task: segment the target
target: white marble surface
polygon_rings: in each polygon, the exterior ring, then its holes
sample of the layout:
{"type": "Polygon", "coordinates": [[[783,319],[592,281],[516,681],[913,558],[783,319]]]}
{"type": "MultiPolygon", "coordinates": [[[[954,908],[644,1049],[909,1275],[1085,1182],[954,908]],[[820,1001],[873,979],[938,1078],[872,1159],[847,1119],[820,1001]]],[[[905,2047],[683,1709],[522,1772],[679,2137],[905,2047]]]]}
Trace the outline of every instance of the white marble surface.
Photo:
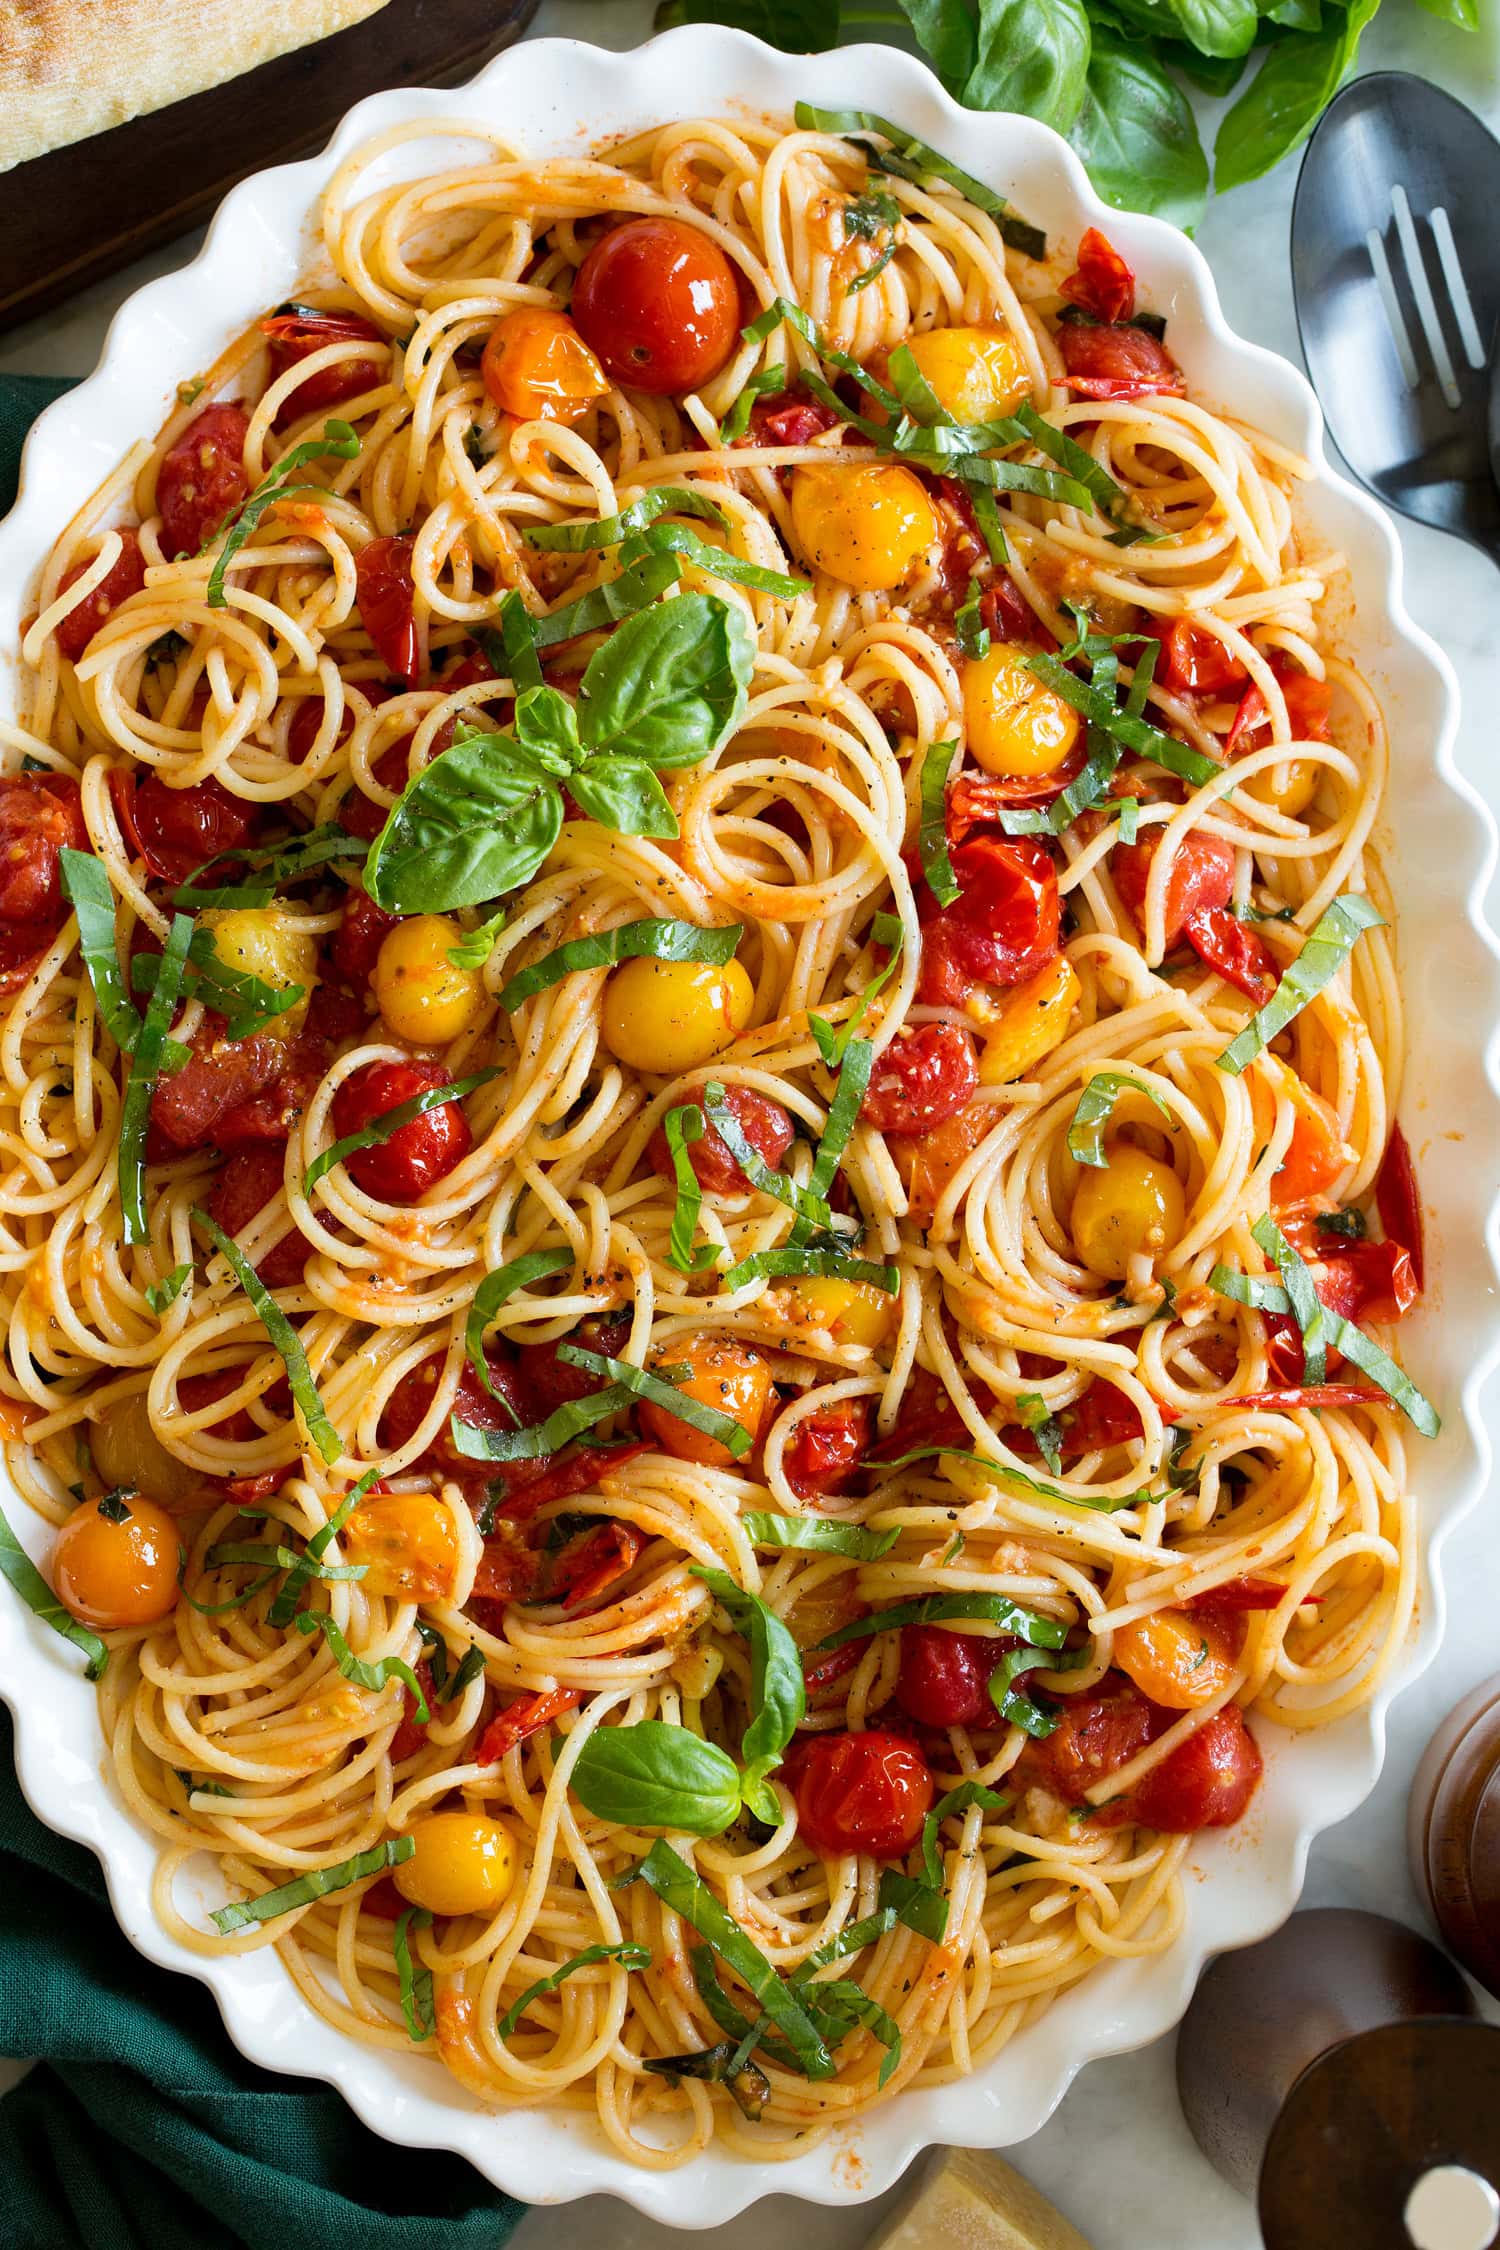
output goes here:
{"type": "MultiPolygon", "coordinates": [[[[1255,2250],[1260,2238],[1251,2210],[1201,2159],[1180,2118],[1173,2076],[1173,2041],[1166,2038],[1142,2053],[1089,2066],[1046,2128],[1009,2154],[1101,2250],[1255,2250]]],[[[1449,1543],[1446,1560],[1452,1608],[1448,1640],[1431,1670],[1396,1704],[1384,1780],[1364,1809],[1320,1840],[1312,1855],[1305,1904],[1356,1904],[1420,1923],[1407,1871],[1404,1839],[1405,1799],[1414,1764],[1437,1721],[1496,1664],[1494,1621],[1500,1602],[1500,1513],[1492,1499],[1449,1543]]],[[[1438,534],[1403,522],[1410,609],[1447,650],[1461,676],[1465,713],[1459,761],[1500,816],[1500,761],[1493,748],[1492,714],[1500,708],[1500,582],[1490,561],[1438,534]]],[[[1296,162],[1211,207],[1198,237],[1214,268],[1228,318],[1242,334],[1298,359],[1288,260],[1288,228],[1296,162]]],[[[1420,70],[1468,102],[1500,131],[1500,11],[1477,37],[1441,25],[1409,0],[1390,0],[1364,43],[1364,66],[1420,70]]],[[[82,294],[63,310],[0,339],[0,369],[82,374],[92,366],[113,308],[139,283],[184,261],[197,245],[194,236],[82,294]]],[[[532,2214],[514,2236],[515,2250],[661,2250],[677,2236],[619,2204],[599,2198],[532,2214]]],[[[789,2224],[800,2250],[851,2250],[866,2239],[885,2201],[857,2210],[829,2211],[772,2199],[715,2233],[722,2250],[759,2250],[789,2224]]],[[[652,0],[544,0],[535,28],[623,49],[648,35],[652,0]]],[[[1491,1412],[1500,1421],[1500,1398],[1492,1385],[1491,1412]]]]}

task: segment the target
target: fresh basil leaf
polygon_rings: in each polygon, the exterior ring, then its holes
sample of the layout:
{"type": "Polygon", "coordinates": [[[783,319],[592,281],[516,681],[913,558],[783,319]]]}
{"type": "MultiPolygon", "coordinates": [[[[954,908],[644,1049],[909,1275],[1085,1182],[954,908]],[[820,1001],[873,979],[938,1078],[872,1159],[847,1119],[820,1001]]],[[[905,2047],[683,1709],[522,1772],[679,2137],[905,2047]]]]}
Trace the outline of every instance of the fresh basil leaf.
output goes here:
{"type": "Polygon", "coordinates": [[[791,1516],[747,1510],[740,1519],[749,1539],[758,1546],[822,1553],[835,1553],[863,1562],[878,1560],[896,1544],[900,1535],[897,1529],[875,1530],[815,1514],[791,1516]]]}
{"type": "Polygon", "coordinates": [[[203,552],[222,538],[223,542],[209,576],[206,598],[209,607],[226,606],[225,571],[273,502],[299,490],[311,491],[327,498],[325,487],[294,485],[289,481],[296,471],[312,461],[332,457],[348,460],[357,457],[360,442],[351,424],[333,417],[325,422],[322,438],[304,441],[285,454],[225,522],[219,525],[204,543],[203,552]]]}
{"type": "Polygon", "coordinates": [[[685,487],[667,485],[650,488],[640,499],[618,513],[592,521],[574,521],[525,529],[522,535],[527,545],[547,551],[580,552],[611,547],[651,525],[663,515],[685,515],[707,520],[727,528],[729,518],[709,496],[685,487]]]}
{"type": "Polygon", "coordinates": [[[563,823],[563,802],[556,778],[508,737],[492,734],[464,736],[461,729],[455,743],[410,780],[371,848],[363,878],[372,902],[395,913],[441,912],[486,903],[524,884],[540,868],[557,839],[563,823]]]}
{"type": "Polygon", "coordinates": [[[739,1460],[751,1451],[754,1441],[752,1431],[733,1417],[703,1404],[662,1376],[620,1360],[566,1343],[557,1346],[558,1358],[654,1404],[725,1447],[734,1459],[739,1460]]]}
{"type": "Polygon", "coordinates": [[[181,991],[194,926],[188,917],[176,914],[159,961],[159,971],[134,1048],[120,1117],[117,1169],[125,1243],[142,1245],[151,1239],[145,1204],[145,1144],[152,1096],[161,1067],[167,1034],[181,991]]]}
{"type": "Polygon", "coordinates": [[[955,612],[954,624],[960,650],[967,659],[978,661],[988,655],[991,644],[991,633],[982,620],[981,602],[982,586],[978,575],[971,575],[966,599],[955,612]]]}
{"type": "Polygon", "coordinates": [[[941,906],[950,906],[960,897],[960,887],[949,855],[946,822],[947,784],[957,746],[956,739],[930,744],[923,758],[920,782],[920,813],[919,846],[921,861],[928,885],[941,906]]]}
{"type": "Polygon", "coordinates": [[[1419,4],[1435,17],[1471,31],[1478,31],[1480,24],[1478,0],[1419,0],[1419,4]]]}
{"type": "Polygon", "coordinates": [[[1119,827],[1119,840],[1127,845],[1136,842],[1138,832],[1139,800],[1131,795],[1117,800],[1115,809],[1118,815],[1119,827]]]}
{"type": "Polygon", "coordinates": [[[888,1868],[882,1871],[879,1899],[880,1908],[893,1909],[897,1918],[938,1944],[946,1934],[948,1902],[942,1891],[943,1869],[938,1840],[943,1823],[976,1805],[995,1812],[1005,1811],[1013,1801],[1010,1795],[999,1793],[977,1782],[965,1781],[946,1794],[925,1816],[921,1838],[922,1870],[916,1877],[888,1868]]]}
{"type": "Polygon", "coordinates": [[[998,223],[1004,241],[1034,260],[1047,255],[1046,235],[1011,211],[1004,198],[910,133],[876,113],[860,110],[821,110],[800,102],[794,111],[798,128],[848,136],[874,132],[891,145],[884,151],[866,147],[866,154],[877,168],[925,186],[929,176],[949,184],[998,223]]]}
{"type": "Polygon", "coordinates": [[[1367,1238],[1368,1226],[1364,1213],[1357,1208],[1348,1208],[1331,1213],[1315,1215],[1315,1225],[1319,1233],[1360,1240],[1367,1238]]]}
{"type": "Polygon", "coordinates": [[[1056,1730],[1060,1720],[1056,1712],[1038,1703],[1015,1683],[1026,1673],[1037,1668],[1055,1670],[1076,1669],[1086,1657],[1087,1651],[1061,1652],[1051,1656],[1025,1647],[1005,1652],[990,1679],[988,1692],[1000,1718],[1008,1724],[1014,1724],[1033,1739],[1044,1739],[1056,1730]]]}
{"type": "Polygon", "coordinates": [[[327,1416],[300,1337],[237,1245],[204,1210],[194,1205],[191,1216],[226,1261],[286,1367],[292,1394],[311,1440],[327,1464],[336,1463],[346,1451],[344,1441],[327,1416]]]}
{"type": "Polygon", "coordinates": [[[523,689],[516,698],[513,732],[522,750],[556,778],[568,777],[584,755],[580,740],[577,716],[573,702],[558,690],[545,684],[523,689]]]}
{"type": "Polygon", "coordinates": [[[177,1266],[159,1283],[148,1284],[145,1291],[146,1300],[152,1311],[161,1319],[192,1278],[193,1270],[191,1264],[184,1263],[177,1266]]]}
{"type": "Polygon", "coordinates": [[[961,1619],[983,1620],[998,1625],[1004,1633],[1013,1635],[1028,1645],[1049,1649],[1062,1648],[1068,1628],[1063,1622],[1033,1613],[1003,1596],[978,1592],[956,1592],[927,1596],[853,1619],[813,1645],[820,1652],[834,1649],[850,1641],[908,1625],[923,1625],[961,1619]]]}
{"type": "Polygon", "coordinates": [[[339,1164],[358,1151],[385,1143],[406,1127],[435,1108],[462,1099],[499,1075],[498,1065],[457,1081],[430,1088],[372,1119],[370,1123],[335,1142],[315,1158],[304,1176],[304,1193],[310,1195],[313,1188],[339,1164]]]}
{"type": "Polygon", "coordinates": [[[1259,25],[1259,14],[1254,0],[1167,0],[1165,15],[1176,18],[1175,31],[1204,57],[1229,59],[1241,57],[1254,45],[1259,25]]]}
{"type": "MultiPolygon", "coordinates": [[[[972,45],[965,57],[967,67],[961,81],[944,75],[950,91],[968,108],[1024,113],[1066,134],[1083,101],[1090,50],[1090,20],[1082,0],[979,0],[977,13],[970,19],[972,45]]],[[[901,0],[925,46],[929,30],[955,13],[950,0],[901,0]]],[[[957,44],[949,34],[940,50],[951,56],[957,44]]]]}
{"type": "Polygon", "coordinates": [[[599,757],[573,774],[568,787],[581,810],[590,818],[612,831],[663,840],[675,839],[680,833],[679,823],[656,772],[643,761],[621,757],[599,757]]]}
{"type": "Polygon", "coordinates": [[[642,2069],[664,2078],[674,2087],[687,2078],[725,2086],[746,2121],[758,2122],[770,2098],[770,2083],[763,2071],[726,2042],[702,2051],[674,2056],[642,2058],[642,2069]]]}
{"type": "Polygon", "coordinates": [[[1176,1127],[1168,1103],[1154,1088],[1129,1073],[1105,1072],[1091,1077],[1080,1095],[1067,1135],[1067,1149],[1076,1162],[1090,1167],[1107,1169],[1109,1161],[1103,1146],[1103,1133],[1120,1095],[1128,1089],[1146,1096],[1166,1118],[1174,1131],[1176,1127]]]}
{"type": "Polygon", "coordinates": [[[610,751],[639,758],[661,770],[695,765],[719,749],[743,716],[756,656],[749,628],[740,610],[714,596],[687,594],[626,620],[592,658],[579,688],[578,722],[585,745],[594,754],[610,751]]]}
{"type": "Polygon", "coordinates": [[[893,1461],[880,1464],[887,1469],[901,1468],[920,1460],[950,1455],[976,1469],[992,1482],[1014,1486],[1055,1503],[1109,1513],[1148,1504],[1155,1497],[1145,1489],[1120,1495],[1086,1494],[1071,1493],[1043,1483],[1008,1465],[994,1462],[974,1452],[952,1445],[933,1445],[914,1449],[893,1461]]]}
{"type": "Polygon", "coordinates": [[[681,566],[672,553],[652,554],[633,567],[622,571],[618,578],[598,586],[555,611],[529,620],[533,647],[540,648],[553,646],[584,634],[606,629],[648,608],[663,593],[681,580],[681,566]]]}
{"type": "Polygon", "coordinates": [[[600,1962],[619,1962],[629,1970],[642,1970],[651,1966],[653,1957],[649,1948],[633,1943],[598,1943],[585,1948],[560,1965],[558,1969],[528,1986],[497,2023],[496,2032],[502,2043],[510,2038],[535,2000],[555,1991],[577,1971],[600,1962]]]}
{"type": "Polygon", "coordinates": [[[99,1636],[73,1617],[25,1552],[4,1513],[0,1509],[0,1570],[30,1609],[44,1623],[83,1652],[87,1658],[86,1677],[96,1681],[107,1667],[109,1651],[99,1636]]]}
{"type": "Polygon", "coordinates": [[[719,435],[723,446],[734,445],[748,433],[754,404],[759,396],[776,394],[786,387],[786,369],[784,363],[779,362],[754,372],[747,380],[720,424],[719,435]]]}
{"type": "Polygon", "coordinates": [[[130,1053],[140,1034],[142,1019],[129,997],[116,944],[116,899],[104,864],[95,854],[63,846],[58,853],[61,884],[77,916],[79,951],[90,979],[101,1020],[120,1051],[130,1053]]]}
{"type": "Polygon", "coordinates": [[[432,1973],[427,1967],[415,1968],[410,1950],[408,1933],[411,1928],[423,1929],[431,1925],[433,1917],[427,1909],[408,1906],[399,1914],[393,1927],[392,1942],[398,1975],[400,1999],[408,2035],[416,2043],[434,2036],[436,2027],[432,1973]]]}
{"type": "MultiPolygon", "coordinates": [[[[1054,460],[1072,481],[1083,487],[1097,511],[1111,520],[1117,528],[1111,544],[1132,545],[1149,537],[1144,527],[1132,522],[1130,497],[1069,434],[1044,418],[1027,399],[1017,407],[1013,420],[1035,448],[1054,460]]],[[[1138,713],[1139,705],[1126,705],[1138,713]]]]}
{"type": "Polygon", "coordinates": [[[1376,11],[1379,0],[1352,0],[1332,28],[1309,37],[1292,36],[1271,47],[1255,78],[1220,123],[1215,144],[1215,187],[1220,193],[1263,175],[1305,139],[1355,62],[1362,32],[1376,11]]]}
{"type": "Polygon", "coordinates": [[[1237,1076],[1328,985],[1346,963],[1354,945],[1364,930],[1383,926],[1383,919],[1367,900],[1353,893],[1335,900],[1307,936],[1299,954],[1283,972],[1277,990],[1217,1059],[1218,1068],[1237,1076]]]}
{"type": "MultiPolygon", "coordinates": [[[[1117,208],[1148,211],[1190,231],[1201,219],[1208,191],[1209,171],[1191,104],[1154,54],[1136,37],[1115,37],[1096,23],[1083,103],[1068,135],[1100,196],[1117,208]]],[[[1241,0],[1240,12],[1253,26],[1258,22],[1253,0],[1241,0]]],[[[1218,0],[1210,0],[1202,14],[1222,14],[1218,0]]]]}
{"type": "Polygon", "coordinates": [[[629,1407],[633,1395],[623,1384],[610,1383],[597,1392],[561,1404],[544,1421],[518,1430],[494,1431],[464,1422],[456,1415],[450,1417],[450,1432],[456,1450],[467,1458],[503,1462],[540,1459],[558,1451],[588,1429],[629,1407]]]}
{"type": "Polygon", "coordinates": [[[642,957],[674,962],[704,962],[721,967],[733,958],[745,930],[741,923],[709,928],[672,918],[646,918],[564,943],[518,973],[502,988],[498,1001],[503,1010],[512,1013],[530,998],[575,973],[614,966],[625,960],[642,957]]]}
{"type": "Polygon", "coordinates": [[[600,1726],[589,1737],[573,1766],[569,1787],[591,1813],[617,1827],[681,1831],[704,1837],[719,1836],[737,1818],[741,1803],[740,1774],[729,1753],[682,1727],[655,1719],[624,1726],[600,1726]]]}
{"type": "Polygon", "coordinates": [[[695,1565],[692,1573],[707,1586],[751,1650],[751,1720],[740,1746],[744,1769],[740,1785],[744,1801],[756,1817],[774,1824],[781,1818],[779,1801],[766,1778],[779,1764],[805,1714],[806,1704],[801,1652],[784,1622],[761,1598],[741,1588],[727,1573],[695,1565]]]}
{"type": "Polygon", "coordinates": [[[1251,1229],[1252,1237],[1280,1271],[1287,1298],[1302,1337],[1304,1360],[1303,1383],[1311,1388],[1322,1385],[1326,1378],[1326,1309],[1316,1291],[1310,1271],[1290,1245],[1269,1212],[1257,1220],[1251,1229]]]}
{"type": "Polygon", "coordinates": [[[336,1865],[305,1872],[293,1880],[252,1899],[234,1903],[213,1912],[211,1918],[222,1935],[229,1936],[257,1922],[270,1920],[370,1876],[379,1874],[412,1858],[416,1841],[407,1834],[383,1842],[336,1865]]]}
{"type": "Polygon", "coordinates": [[[1213,780],[1223,771],[1219,764],[1116,704],[1114,698],[1093,682],[1085,683],[1055,657],[1042,651],[1025,654],[1021,660],[1050,688],[1094,726],[1140,756],[1147,757],[1197,788],[1213,780]]]}
{"type": "Polygon", "coordinates": [[[538,650],[542,635],[541,622],[530,615],[519,592],[512,590],[505,595],[497,612],[500,630],[498,652],[491,632],[481,632],[479,638],[496,676],[509,675],[517,694],[544,685],[538,650]]]}
{"type": "MultiPolygon", "coordinates": [[[[838,1079],[809,1177],[808,1193],[826,1202],[857,1120],[869,1083],[875,1053],[869,1042],[853,1037],[844,1046],[838,1079]]],[[[798,1247],[807,1240],[806,1221],[800,1220],[791,1240],[798,1247]]]]}
{"type": "Polygon", "coordinates": [[[490,1325],[512,1295],[537,1280],[572,1266],[573,1252],[562,1246],[523,1254],[484,1276],[475,1293],[465,1325],[465,1346],[467,1358],[484,1390],[497,1400],[505,1403],[493,1380],[485,1350],[485,1336],[490,1325]]]}
{"type": "Polygon", "coordinates": [[[372,1661],[358,1657],[352,1652],[342,1631],[332,1617],[325,1611],[301,1610],[290,1622],[304,1638],[316,1633],[322,1635],[332,1653],[338,1671],[352,1683],[371,1691],[383,1691],[393,1678],[401,1681],[415,1700],[414,1720],[420,1725],[428,1724],[431,1715],[421,1683],[415,1671],[404,1659],[391,1655],[372,1661]]]}
{"type": "Polygon", "coordinates": [[[717,1262],[719,1253],[716,1245],[693,1246],[703,1194],[690,1155],[690,1147],[702,1138],[705,1128],[704,1112],[695,1104],[685,1104],[669,1110],[663,1121],[664,1135],[673,1166],[676,1197],[669,1235],[668,1261],[679,1271],[688,1274],[700,1272],[717,1262]]]}
{"type": "Polygon", "coordinates": [[[465,932],[459,943],[446,949],[446,956],[450,963],[461,969],[480,971],[486,966],[507,920],[506,910],[501,908],[470,931],[465,932]]]}

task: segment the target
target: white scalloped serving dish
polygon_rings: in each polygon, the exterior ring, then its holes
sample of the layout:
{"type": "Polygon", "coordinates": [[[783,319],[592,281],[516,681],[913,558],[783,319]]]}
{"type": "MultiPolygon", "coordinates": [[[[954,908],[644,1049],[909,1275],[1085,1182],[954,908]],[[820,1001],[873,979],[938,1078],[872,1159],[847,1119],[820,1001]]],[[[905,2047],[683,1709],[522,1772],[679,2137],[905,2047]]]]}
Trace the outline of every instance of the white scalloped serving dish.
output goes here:
{"type": "MultiPolygon", "coordinates": [[[[208,364],[227,339],[316,265],[313,210],[337,163],[365,138],[407,121],[475,118],[538,154],[568,150],[669,117],[740,110],[789,114],[798,98],[890,115],[998,188],[1064,247],[1092,223],[1106,226],[1142,279],[1144,300],[1170,317],[1172,346],[1198,396],[1266,429],[1316,465],[1301,511],[1310,539],[1349,557],[1348,647],[1382,694],[1397,751],[1385,829],[1400,908],[1403,979],[1413,1045],[1402,1113],[1418,1155],[1429,1209],[1433,1286],[1403,1338],[1409,1365],[1446,1414],[1442,1439],[1410,1449],[1421,1498],[1423,1581],[1419,1624],[1406,1662],[1369,1707],[1328,1730],[1273,1743],[1254,1817],[1231,1835],[1201,1839],[1182,1940],[1165,1956],[1113,1964],[1089,1977],[972,2079],[899,2099],[787,2165],[757,2165],[714,2153],[682,2172],[637,2171],[608,2148],[589,2119],[537,2111],[487,2112],[429,2065],[347,2042],[305,2007],[271,1951],[215,1964],[181,1950],[153,1921],[148,1899],[155,1848],[108,1787],[94,1698],[66,1647],[9,1597],[0,1601],[0,1688],[15,1709],[21,1783],[39,1816],[101,1857],[118,1921],[143,1955],[208,1983],[239,2049],[266,2068],[333,2082],[367,2124],[397,2143],[456,2150],[514,2195],[543,2204],[606,2190],[676,2227],[714,2227],[771,2192],[839,2204],[878,2194],[927,2144],[1007,2145],[1038,2129],[1085,2061],[1144,2045],[1178,2020],[1207,1955],[1266,1935],[1295,1907],[1312,1838],[1356,1808],[1377,1782],[1391,1697],[1430,1661],[1444,1629],[1439,1549],[1482,1490],[1491,1460],[1476,1404],[1482,1377],[1500,1353],[1491,1202],[1500,1171],[1500,1112],[1486,1055],[1500,1015],[1500,969],[1478,907],[1495,849],[1494,823],[1452,763],[1458,694],[1447,661],[1405,614],[1398,543],[1384,513],[1327,465],[1320,414],[1302,375],[1226,327],[1207,265],[1191,243],[1159,220],[1105,210],[1064,141],[1030,120],[962,111],[915,59],[872,45],[793,59],[732,31],[683,29],[623,56],[553,39],[507,51],[463,91],[395,90],[360,103],[321,156],[250,179],[228,197],[194,263],[145,287],[119,311],[94,376],[40,417],[26,448],[20,502],[0,529],[0,649],[14,650],[35,574],[56,532],[136,437],[159,426],[181,375],[208,364]]],[[[427,135],[381,161],[408,176],[466,156],[427,135]]],[[[40,1527],[17,1502],[17,1527],[41,1551],[40,1527]]],[[[14,666],[0,677],[0,711],[13,703],[14,666]]]]}

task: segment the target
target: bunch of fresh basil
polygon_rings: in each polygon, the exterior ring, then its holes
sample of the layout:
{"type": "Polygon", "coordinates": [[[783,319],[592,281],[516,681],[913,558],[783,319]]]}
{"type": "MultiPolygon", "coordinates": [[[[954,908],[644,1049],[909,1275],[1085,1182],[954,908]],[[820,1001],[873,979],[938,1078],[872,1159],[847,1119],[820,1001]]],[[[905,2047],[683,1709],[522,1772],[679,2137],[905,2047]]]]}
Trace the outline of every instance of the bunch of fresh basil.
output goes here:
{"type": "MultiPolygon", "coordinates": [[[[1221,98],[1239,89],[1247,70],[1254,73],[1220,122],[1214,148],[1214,184],[1221,192],[1260,176],[1303,141],[1354,64],[1359,41],[1380,0],[899,0],[880,10],[894,28],[910,26],[947,90],[972,109],[1024,112],[1071,138],[1102,197],[1118,207],[1150,211],[1190,228],[1200,215],[1209,185],[1208,163],[1185,87],[1221,98]]],[[[793,52],[819,51],[837,44],[842,26],[840,0],[661,0],[657,25],[710,21],[733,24],[793,52]]],[[[1478,0],[1417,0],[1429,13],[1465,28],[1478,28],[1478,0]]],[[[862,27],[880,19],[862,8],[857,19],[862,27]]]]}

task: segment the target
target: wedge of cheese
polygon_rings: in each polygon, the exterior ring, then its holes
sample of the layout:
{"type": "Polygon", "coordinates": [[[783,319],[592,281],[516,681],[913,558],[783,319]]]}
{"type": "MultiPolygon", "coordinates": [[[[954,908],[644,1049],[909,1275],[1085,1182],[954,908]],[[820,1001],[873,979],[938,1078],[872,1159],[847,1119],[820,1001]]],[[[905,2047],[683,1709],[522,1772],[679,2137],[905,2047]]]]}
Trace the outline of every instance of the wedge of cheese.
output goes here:
{"type": "Polygon", "coordinates": [[[995,2153],[941,2149],[920,2169],[910,2191],[867,2246],[867,2250],[1091,2250],[1090,2244],[1024,2177],[995,2153]]]}
{"type": "Polygon", "coordinates": [[[377,12],[385,0],[163,0],[0,0],[0,171],[231,79],[277,56],[315,42],[377,12]]]}

